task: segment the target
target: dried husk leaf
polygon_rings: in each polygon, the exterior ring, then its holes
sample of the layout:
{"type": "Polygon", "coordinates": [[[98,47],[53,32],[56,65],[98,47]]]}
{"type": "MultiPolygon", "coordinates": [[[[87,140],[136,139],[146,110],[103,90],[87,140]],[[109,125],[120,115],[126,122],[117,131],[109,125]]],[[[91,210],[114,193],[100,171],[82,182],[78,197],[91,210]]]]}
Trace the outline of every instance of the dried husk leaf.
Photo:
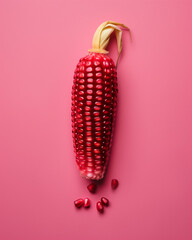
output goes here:
{"type": "Polygon", "coordinates": [[[92,43],[92,49],[87,50],[90,52],[94,52],[107,54],[109,52],[104,48],[106,48],[109,42],[111,34],[114,32],[115,32],[117,42],[118,50],[118,56],[117,63],[122,50],[122,32],[121,28],[118,27],[120,26],[128,30],[130,34],[130,38],[131,36],[130,30],[126,25],[112,21],[107,21],[103,23],[97,28],[97,29],[94,35],[92,43]]]}

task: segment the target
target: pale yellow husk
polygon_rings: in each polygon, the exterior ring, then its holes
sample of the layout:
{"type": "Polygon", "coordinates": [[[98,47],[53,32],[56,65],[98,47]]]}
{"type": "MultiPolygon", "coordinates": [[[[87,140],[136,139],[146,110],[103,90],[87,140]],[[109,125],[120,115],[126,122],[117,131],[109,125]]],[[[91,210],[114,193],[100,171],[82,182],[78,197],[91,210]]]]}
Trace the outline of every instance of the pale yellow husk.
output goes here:
{"type": "Polygon", "coordinates": [[[117,42],[118,50],[118,57],[117,62],[118,60],[122,50],[122,30],[120,27],[127,29],[129,32],[131,38],[131,33],[129,28],[125,25],[121,23],[119,23],[112,21],[107,21],[103,23],[102,23],[97,29],[93,37],[92,45],[92,49],[87,50],[90,52],[94,52],[107,54],[109,52],[104,48],[106,48],[109,42],[111,34],[114,32],[115,32],[117,42]]]}

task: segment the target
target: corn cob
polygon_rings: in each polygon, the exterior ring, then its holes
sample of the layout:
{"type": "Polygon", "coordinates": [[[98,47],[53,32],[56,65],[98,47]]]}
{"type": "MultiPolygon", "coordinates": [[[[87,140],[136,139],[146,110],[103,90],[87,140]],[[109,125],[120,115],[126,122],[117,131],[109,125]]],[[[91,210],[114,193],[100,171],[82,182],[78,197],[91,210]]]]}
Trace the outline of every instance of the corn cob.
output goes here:
{"type": "Polygon", "coordinates": [[[118,27],[120,26],[129,30],[125,25],[111,21],[108,21],[101,24],[96,31],[93,38],[92,49],[90,49],[88,55],[80,59],[75,70],[72,91],[72,130],[75,154],[76,156],[76,161],[81,175],[88,179],[99,180],[103,178],[108,164],[109,156],[110,151],[116,112],[118,85],[117,87],[117,76],[116,67],[112,59],[107,55],[108,51],[105,49],[109,41],[111,35],[114,31],[117,39],[118,51],[118,60],[122,49],[122,30],[118,27]]]}

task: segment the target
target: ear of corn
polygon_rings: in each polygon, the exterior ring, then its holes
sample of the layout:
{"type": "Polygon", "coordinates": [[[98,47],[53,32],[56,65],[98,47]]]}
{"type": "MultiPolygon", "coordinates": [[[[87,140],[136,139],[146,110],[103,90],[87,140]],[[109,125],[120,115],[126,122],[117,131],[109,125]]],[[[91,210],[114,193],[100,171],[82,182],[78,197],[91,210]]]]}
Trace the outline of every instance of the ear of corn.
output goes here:
{"type": "Polygon", "coordinates": [[[81,174],[84,178],[99,180],[103,178],[108,164],[114,125],[114,122],[116,114],[117,94],[118,90],[117,83],[117,74],[115,65],[112,59],[107,55],[108,51],[105,49],[109,41],[111,34],[115,32],[117,40],[118,50],[119,56],[122,50],[122,31],[118,26],[129,29],[125,25],[111,21],[108,21],[101,24],[95,32],[93,39],[92,49],[89,50],[90,53],[85,57],[81,58],[75,69],[72,91],[72,128],[74,147],[76,157],[76,161],[81,174]]]}

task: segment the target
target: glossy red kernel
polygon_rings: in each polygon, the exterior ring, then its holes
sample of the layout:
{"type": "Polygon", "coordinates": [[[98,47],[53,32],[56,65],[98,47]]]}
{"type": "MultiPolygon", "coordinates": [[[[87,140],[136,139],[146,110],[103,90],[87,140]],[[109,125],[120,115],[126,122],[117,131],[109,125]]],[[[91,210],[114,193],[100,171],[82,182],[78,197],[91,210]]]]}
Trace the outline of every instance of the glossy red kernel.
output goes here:
{"type": "Polygon", "coordinates": [[[109,200],[107,198],[103,197],[102,196],[101,201],[104,206],[108,206],[109,204],[109,200]]]}
{"type": "Polygon", "coordinates": [[[78,199],[74,201],[74,205],[78,208],[81,208],[84,204],[84,200],[80,198],[81,199],[78,199]]]}
{"type": "Polygon", "coordinates": [[[84,201],[84,206],[85,208],[89,208],[90,206],[90,202],[89,198],[85,198],[84,201]]]}
{"type": "Polygon", "coordinates": [[[101,213],[105,212],[104,211],[104,208],[101,202],[102,201],[98,201],[96,205],[97,210],[101,213]]]}
{"type": "Polygon", "coordinates": [[[89,191],[89,192],[94,193],[96,192],[97,186],[95,183],[92,183],[88,185],[87,188],[89,191]]]}
{"type": "Polygon", "coordinates": [[[112,179],[111,184],[112,189],[116,189],[117,188],[119,183],[117,179],[112,179]]]}

